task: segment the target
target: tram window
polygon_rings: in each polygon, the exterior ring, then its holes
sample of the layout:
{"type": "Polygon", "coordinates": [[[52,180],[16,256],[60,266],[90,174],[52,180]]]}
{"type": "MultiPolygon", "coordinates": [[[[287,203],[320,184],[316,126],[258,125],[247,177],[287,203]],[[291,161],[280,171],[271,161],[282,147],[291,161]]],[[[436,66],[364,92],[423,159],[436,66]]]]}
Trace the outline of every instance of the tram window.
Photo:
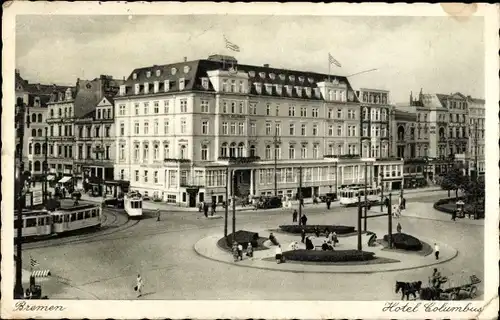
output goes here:
{"type": "Polygon", "coordinates": [[[94,217],[96,217],[96,211],[94,208],[91,212],[91,216],[94,217]]]}
{"type": "Polygon", "coordinates": [[[85,219],[87,219],[91,217],[91,212],[89,211],[85,211],[85,219]]]}
{"type": "Polygon", "coordinates": [[[138,204],[138,208],[142,208],[142,201],[139,201],[138,204]]]}
{"type": "Polygon", "coordinates": [[[64,216],[64,222],[69,222],[70,220],[70,216],[71,215],[67,214],[65,215],[64,216]]]}
{"type": "Polygon", "coordinates": [[[364,195],[364,191],[359,191],[359,194],[362,198],[364,195]]]}
{"type": "Polygon", "coordinates": [[[38,225],[41,226],[45,225],[45,218],[39,218],[38,221],[38,225]]]}
{"type": "Polygon", "coordinates": [[[70,222],[71,221],[75,221],[76,219],[76,213],[72,213],[71,216],[70,222]]]}
{"type": "Polygon", "coordinates": [[[78,212],[77,215],[77,220],[83,220],[84,214],[83,216],[83,212],[78,212]]]}
{"type": "Polygon", "coordinates": [[[26,222],[26,227],[35,227],[37,224],[36,218],[30,218],[32,219],[27,219],[26,222]]]}

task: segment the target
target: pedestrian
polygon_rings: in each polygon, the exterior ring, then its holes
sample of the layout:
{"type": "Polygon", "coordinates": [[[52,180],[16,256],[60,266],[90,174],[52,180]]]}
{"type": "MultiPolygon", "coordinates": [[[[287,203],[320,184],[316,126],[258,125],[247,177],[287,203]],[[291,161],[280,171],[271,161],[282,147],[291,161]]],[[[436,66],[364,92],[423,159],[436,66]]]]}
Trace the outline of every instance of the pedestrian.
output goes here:
{"type": "Polygon", "coordinates": [[[204,206],[203,211],[206,218],[208,218],[208,213],[209,207],[208,206],[204,206]]]}
{"type": "Polygon", "coordinates": [[[302,228],[301,233],[301,241],[303,244],[306,236],[306,233],[304,228],[302,228]]]}
{"type": "Polygon", "coordinates": [[[435,257],[437,261],[439,258],[439,246],[435,243],[434,242],[434,245],[435,257]]]}
{"type": "Polygon", "coordinates": [[[215,201],[213,201],[212,204],[212,211],[211,215],[213,216],[215,214],[217,205],[215,201]]]}
{"type": "Polygon", "coordinates": [[[303,226],[306,226],[307,222],[307,218],[305,214],[303,214],[301,218],[301,222],[303,226]]]}
{"type": "Polygon", "coordinates": [[[453,210],[452,215],[451,221],[452,219],[452,221],[456,221],[457,211],[458,210],[453,210]]]}
{"type": "Polygon", "coordinates": [[[319,238],[320,232],[317,226],[314,228],[314,232],[317,238],[318,236],[319,238]]]}
{"type": "Polygon", "coordinates": [[[298,215],[297,210],[294,210],[293,213],[292,217],[293,215],[293,223],[297,222],[297,217],[298,215]]]}
{"type": "Polygon", "coordinates": [[[402,209],[405,210],[406,208],[406,198],[403,197],[402,200],[402,209]]]}
{"type": "Polygon", "coordinates": [[[254,257],[253,256],[253,248],[251,243],[249,242],[247,246],[246,253],[246,255],[250,258],[254,257]]]}
{"type": "Polygon", "coordinates": [[[199,205],[199,212],[202,212],[204,209],[204,201],[201,201],[199,205]]]}
{"type": "Polygon", "coordinates": [[[400,223],[398,222],[397,228],[397,232],[400,233],[401,233],[402,228],[400,223]]]}
{"type": "Polygon", "coordinates": [[[161,216],[160,211],[157,207],[156,211],[157,217],[157,221],[160,221],[161,220],[161,216]]]}
{"type": "Polygon", "coordinates": [[[235,241],[234,240],[232,247],[232,251],[234,262],[237,262],[238,260],[238,243],[235,241]]]}
{"type": "Polygon", "coordinates": [[[326,205],[328,210],[330,210],[331,205],[331,201],[330,198],[327,198],[326,201],[326,205]]]}
{"type": "Polygon", "coordinates": [[[334,248],[336,244],[337,243],[339,242],[338,239],[336,232],[334,231],[332,235],[332,241],[334,248]]]}
{"type": "Polygon", "coordinates": [[[276,248],[275,255],[276,262],[279,264],[283,261],[282,250],[280,245],[279,244],[276,248]]]}
{"type": "Polygon", "coordinates": [[[136,280],[136,285],[135,290],[137,291],[138,295],[137,297],[141,297],[142,295],[143,280],[142,279],[139,273],[136,280]]]}
{"type": "Polygon", "coordinates": [[[389,201],[388,197],[385,197],[384,202],[384,204],[388,210],[390,203],[389,205],[389,201]]]}
{"type": "Polygon", "coordinates": [[[239,260],[243,260],[243,246],[239,243],[237,247],[238,252],[238,256],[239,260]]]}

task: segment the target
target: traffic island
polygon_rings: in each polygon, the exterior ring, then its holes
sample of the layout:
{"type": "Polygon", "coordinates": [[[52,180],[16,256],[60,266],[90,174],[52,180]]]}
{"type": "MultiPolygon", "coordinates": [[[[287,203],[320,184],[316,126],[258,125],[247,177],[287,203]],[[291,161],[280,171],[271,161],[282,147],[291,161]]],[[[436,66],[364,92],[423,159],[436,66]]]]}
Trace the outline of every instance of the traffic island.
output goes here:
{"type": "MultiPolygon", "coordinates": [[[[275,234],[277,240],[280,244],[285,258],[285,263],[276,263],[275,255],[276,246],[264,241],[270,246],[270,250],[255,250],[253,257],[249,258],[245,257],[242,261],[235,262],[228,246],[224,249],[218,245],[225,238],[219,234],[206,237],[195,243],[194,250],[202,257],[235,266],[288,272],[311,273],[372,273],[408,270],[430,266],[447,262],[456,257],[458,253],[456,249],[440,241],[428,239],[422,239],[424,243],[437,243],[440,247],[440,257],[437,261],[433,255],[408,254],[397,250],[384,250],[384,246],[379,244],[369,247],[368,241],[372,234],[366,234],[362,235],[363,251],[374,254],[372,259],[353,261],[304,261],[304,259],[290,260],[291,256],[299,256],[301,252],[307,251],[307,256],[329,255],[321,250],[321,245],[324,241],[324,237],[318,238],[310,236],[315,246],[315,250],[305,250],[305,245],[300,241],[300,236],[283,233],[275,234]],[[292,248],[296,248],[295,253],[291,253],[292,248]]],[[[333,251],[357,252],[357,236],[348,236],[340,239],[333,251]]],[[[261,230],[259,234],[266,234],[266,230],[261,230]]],[[[333,255],[343,255],[343,253],[333,253],[333,255]]],[[[381,230],[378,234],[384,234],[381,230]]]]}
{"type": "Polygon", "coordinates": [[[228,252],[232,252],[232,240],[242,245],[243,249],[246,250],[249,242],[251,244],[254,251],[265,250],[269,249],[263,243],[268,239],[260,237],[259,238],[259,234],[254,232],[244,230],[240,230],[232,234],[232,233],[225,237],[220,238],[217,242],[217,247],[223,250],[228,252]]]}

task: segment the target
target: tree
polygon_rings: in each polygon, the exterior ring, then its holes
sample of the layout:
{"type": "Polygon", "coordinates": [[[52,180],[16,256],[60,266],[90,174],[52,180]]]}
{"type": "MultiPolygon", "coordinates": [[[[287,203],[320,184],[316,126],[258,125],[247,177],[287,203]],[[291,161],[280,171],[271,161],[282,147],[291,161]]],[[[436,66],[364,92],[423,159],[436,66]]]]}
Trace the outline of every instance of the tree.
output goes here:
{"type": "Polygon", "coordinates": [[[458,198],[458,190],[463,189],[464,184],[466,183],[468,179],[464,176],[463,172],[460,168],[454,167],[446,173],[441,184],[442,189],[447,190],[448,192],[448,197],[450,197],[450,190],[454,190],[456,194],[456,198],[458,198]]]}
{"type": "Polygon", "coordinates": [[[473,180],[468,181],[463,185],[462,189],[465,195],[468,200],[468,202],[477,201],[475,202],[480,202],[484,200],[485,194],[485,182],[484,177],[479,177],[478,176],[477,181],[471,181],[473,180]]]}

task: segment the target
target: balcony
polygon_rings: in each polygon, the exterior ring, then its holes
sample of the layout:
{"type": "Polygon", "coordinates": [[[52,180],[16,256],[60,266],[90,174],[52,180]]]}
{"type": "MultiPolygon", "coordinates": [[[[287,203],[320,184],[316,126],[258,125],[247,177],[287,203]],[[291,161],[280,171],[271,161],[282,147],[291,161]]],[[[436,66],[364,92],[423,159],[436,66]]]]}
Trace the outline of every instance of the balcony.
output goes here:
{"type": "Polygon", "coordinates": [[[74,160],[75,164],[87,165],[91,164],[103,166],[109,167],[107,166],[112,166],[114,165],[114,161],[111,159],[98,159],[92,158],[88,157],[90,158],[78,158],[74,160]]]}
{"type": "Polygon", "coordinates": [[[204,178],[200,177],[190,178],[185,177],[181,177],[180,180],[180,185],[181,187],[194,188],[204,187],[205,185],[204,178]]]}

